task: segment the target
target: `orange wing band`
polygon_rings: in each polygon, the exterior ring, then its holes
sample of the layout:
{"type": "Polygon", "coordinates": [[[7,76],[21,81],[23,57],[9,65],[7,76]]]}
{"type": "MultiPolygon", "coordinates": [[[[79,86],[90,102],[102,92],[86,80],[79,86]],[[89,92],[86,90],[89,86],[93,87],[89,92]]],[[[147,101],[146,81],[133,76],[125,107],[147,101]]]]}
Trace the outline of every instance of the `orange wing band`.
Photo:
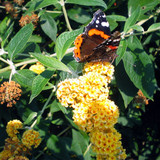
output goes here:
{"type": "Polygon", "coordinates": [[[108,45],[110,46],[106,46],[113,50],[115,50],[119,47],[115,46],[114,46],[108,45]]]}
{"type": "Polygon", "coordinates": [[[76,38],[74,43],[75,47],[74,51],[75,57],[81,58],[80,57],[80,48],[83,41],[82,34],[78,35],[80,36],[76,36],[78,37],[76,38]]]}
{"type": "Polygon", "coordinates": [[[104,34],[104,32],[102,31],[100,31],[96,29],[91,29],[90,31],[89,29],[88,35],[91,36],[96,35],[100,35],[102,38],[107,39],[111,36],[104,34]]]}

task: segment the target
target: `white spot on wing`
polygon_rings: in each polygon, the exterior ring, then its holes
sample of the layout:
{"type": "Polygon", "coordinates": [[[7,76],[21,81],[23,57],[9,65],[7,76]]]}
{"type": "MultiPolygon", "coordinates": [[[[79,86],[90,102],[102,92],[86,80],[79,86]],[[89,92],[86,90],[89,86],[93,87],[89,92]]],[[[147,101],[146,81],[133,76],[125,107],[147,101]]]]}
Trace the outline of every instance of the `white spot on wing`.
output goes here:
{"type": "Polygon", "coordinates": [[[99,24],[99,20],[96,20],[96,24],[99,24]]]}
{"type": "Polygon", "coordinates": [[[103,22],[100,24],[104,27],[109,27],[109,23],[107,22],[103,22]]]}

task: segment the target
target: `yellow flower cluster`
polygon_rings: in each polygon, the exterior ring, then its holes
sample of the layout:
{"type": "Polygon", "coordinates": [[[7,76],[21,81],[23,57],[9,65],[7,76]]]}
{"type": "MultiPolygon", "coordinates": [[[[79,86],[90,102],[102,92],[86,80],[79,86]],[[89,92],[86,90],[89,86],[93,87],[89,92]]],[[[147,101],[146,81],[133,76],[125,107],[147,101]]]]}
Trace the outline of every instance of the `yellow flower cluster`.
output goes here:
{"type": "Polygon", "coordinates": [[[23,134],[21,138],[18,138],[17,134],[19,133],[18,129],[22,129],[23,125],[21,121],[17,120],[12,120],[14,121],[9,121],[6,128],[7,133],[9,137],[5,141],[5,145],[3,150],[0,154],[0,160],[28,160],[27,156],[26,158],[25,156],[28,154],[30,154],[30,152],[32,149],[31,147],[37,148],[41,141],[41,138],[39,138],[39,134],[37,131],[31,130],[26,130],[23,134]]]}
{"type": "Polygon", "coordinates": [[[60,102],[63,106],[68,107],[68,106],[73,108],[73,119],[76,124],[84,131],[88,132],[90,136],[90,140],[92,144],[93,151],[97,152],[97,160],[104,160],[125,159],[126,157],[125,151],[121,144],[121,135],[114,128],[114,126],[117,122],[119,116],[119,112],[118,108],[113,101],[108,99],[109,91],[108,85],[113,77],[114,70],[114,66],[107,62],[90,62],[85,64],[83,71],[84,75],[78,78],[74,79],[67,79],[59,83],[57,91],[57,97],[60,102]]]}
{"type": "Polygon", "coordinates": [[[12,157],[7,160],[30,160],[26,157],[24,156],[14,156],[16,157],[12,157]]]}
{"type": "Polygon", "coordinates": [[[98,130],[110,128],[111,127],[116,123],[119,116],[119,111],[117,107],[114,103],[115,102],[108,100],[110,99],[107,99],[103,101],[94,101],[90,103],[84,103],[78,104],[78,105],[73,111],[73,117],[74,121],[81,129],[85,131],[90,132],[95,129],[100,129],[98,130]]]}
{"type": "Polygon", "coordinates": [[[7,131],[8,136],[12,137],[16,137],[16,134],[20,132],[16,129],[21,129],[23,126],[22,122],[18,120],[12,120],[14,121],[9,121],[6,128],[6,133],[7,131]]]}
{"type": "Polygon", "coordinates": [[[59,89],[57,91],[57,97],[61,103],[63,105],[67,107],[68,106],[74,107],[75,104],[84,102],[88,102],[98,100],[105,99],[108,94],[109,90],[108,89],[107,84],[105,81],[105,77],[98,74],[90,73],[89,73],[82,76],[80,76],[79,79],[67,79],[64,81],[58,84],[59,89]],[[92,85],[92,89],[91,87],[92,85]]]}
{"type": "Polygon", "coordinates": [[[104,63],[100,62],[89,62],[91,63],[86,63],[83,70],[84,73],[90,73],[88,72],[97,73],[100,75],[101,75],[105,76],[106,80],[106,83],[110,83],[112,78],[113,78],[114,70],[114,66],[112,65],[108,62],[102,62],[104,63]]]}
{"type": "Polygon", "coordinates": [[[90,133],[90,141],[91,141],[93,145],[92,147],[93,151],[97,153],[97,159],[110,160],[121,160],[126,158],[125,150],[122,148],[121,141],[121,134],[117,132],[115,128],[111,127],[111,128],[101,131],[96,129],[90,133]]]}
{"type": "Polygon", "coordinates": [[[9,138],[8,137],[5,141],[5,145],[4,149],[0,154],[0,160],[7,160],[12,157],[22,155],[29,154],[29,149],[21,143],[21,142],[17,137],[16,135],[15,137],[9,138]]]}
{"type": "Polygon", "coordinates": [[[29,69],[30,70],[38,74],[41,74],[45,69],[45,68],[41,63],[37,62],[36,64],[31,66],[29,69]]]}
{"type": "Polygon", "coordinates": [[[28,130],[24,132],[22,138],[22,142],[27,148],[31,149],[32,146],[34,146],[34,148],[37,148],[39,145],[41,141],[40,135],[39,132],[35,131],[32,129],[30,130],[28,130]]]}
{"type": "Polygon", "coordinates": [[[112,78],[114,70],[114,67],[107,62],[104,62],[103,64],[99,62],[94,63],[90,62],[92,63],[87,63],[84,67],[84,72],[85,74],[76,79],[67,79],[63,81],[58,84],[57,97],[62,105],[66,107],[69,106],[73,107],[74,109],[74,105],[78,103],[95,101],[96,100],[100,101],[105,100],[108,96],[109,90],[107,86],[108,86],[108,83],[112,78]]]}

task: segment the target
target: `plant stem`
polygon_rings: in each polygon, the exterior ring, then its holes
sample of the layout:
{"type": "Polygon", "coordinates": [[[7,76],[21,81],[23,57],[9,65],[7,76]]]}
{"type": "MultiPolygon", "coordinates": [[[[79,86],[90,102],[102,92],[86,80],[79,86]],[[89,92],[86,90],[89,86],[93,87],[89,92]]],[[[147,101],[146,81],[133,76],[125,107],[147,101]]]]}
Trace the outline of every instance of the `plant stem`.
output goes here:
{"type": "Polygon", "coordinates": [[[62,13],[62,11],[54,11],[46,10],[46,12],[51,13],[62,13]]]}
{"type": "MultiPolygon", "coordinates": [[[[19,67],[25,65],[26,64],[30,64],[34,63],[38,61],[37,59],[32,59],[27,61],[26,61],[15,64],[15,67],[19,67]]],[[[10,66],[9,66],[7,67],[6,67],[2,69],[0,69],[0,73],[2,73],[6,71],[10,70],[10,66]]],[[[74,48],[74,47],[67,49],[66,53],[64,54],[67,54],[73,52],[74,48]]],[[[56,53],[52,54],[49,56],[53,57],[56,56],[56,53]]],[[[0,59],[1,61],[1,56],[0,59]]]]}
{"type": "Polygon", "coordinates": [[[48,99],[44,105],[39,115],[38,115],[36,120],[32,123],[31,128],[33,128],[37,122],[38,118],[42,118],[41,117],[43,113],[46,108],[46,107],[49,103],[51,99],[53,96],[55,89],[51,92],[51,93],[48,99]]]}
{"type": "Polygon", "coordinates": [[[66,10],[65,5],[65,4],[64,0],[61,0],[60,3],[62,7],[65,19],[67,26],[70,32],[71,31],[72,31],[71,25],[70,25],[69,21],[66,10]]]}
{"type": "Polygon", "coordinates": [[[70,126],[68,127],[58,134],[57,137],[59,137],[64,133],[71,128],[70,126]]]}
{"type": "Polygon", "coordinates": [[[7,61],[1,57],[0,56],[0,60],[7,64],[9,64],[8,61],[7,61]]]}
{"type": "MultiPolygon", "coordinates": [[[[137,25],[141,26],[142,25],[149,20],[154,17],[154,16],[159,14],[160,13],[160,9],[157,9],[155,13],[155,14],[149,16],[149,18],[141,20],[142,21],[137,22],[136,26],[137,25]]],[[[130,33],[134,30],[132,29],[131,29],[128,31],[126,36],[123,37],[128,37],[132,35],[127,35],[130,33]]],[[[142,33],[138,33],[135,35],[146,34],[150,32],[148,31],[149,32],[145,31],[142,33]]],[[[152,32],[154,31],[149,31],[152,32]]]]}
{"type": "Polygon", "coordinates": [[[154,32],[160,30],[160,28],[156,29],[154,29],[152,30],[146,31],[139,33],[128,34],[124,36],[125,38],[128,37],[138,35],[142,35],[147,34],[151,32],[154,32]]]}
{"type": "Polygon", "coordinates": [[[5,8],[5,6],[0,6],[0,8],[6,9],[5,8]]]}
{"type": "Polygon", "coordinates": [[[84,157],[86,155],[92,145],[92,143],[90,143],[83,155],[84,157]]]}

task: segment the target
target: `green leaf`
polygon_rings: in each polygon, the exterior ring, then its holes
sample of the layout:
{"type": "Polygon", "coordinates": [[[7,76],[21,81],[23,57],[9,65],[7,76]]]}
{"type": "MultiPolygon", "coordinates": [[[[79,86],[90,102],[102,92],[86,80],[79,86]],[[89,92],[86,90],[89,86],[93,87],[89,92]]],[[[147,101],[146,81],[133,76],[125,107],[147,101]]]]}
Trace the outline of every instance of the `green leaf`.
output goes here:
{"type": "Polygon", "coordinates": [[[142,32],[144,31],[143,27],[139,25],[134,25],[132,26],[128,29],[132,29],[137,31],[142,32]]]}
{"type": "Polygon", "coordinates": [[[134,37],[128,39],[128,46],[130,50],[127,51],[123,57],[124,67],[129,77],[136,87],[141,90],[146,97],[152,99],[154,93],[156,88],[156,81],[154,73],[154,70],[152,62],[147,54],[143,49],[140,42],[137,37],[134,36],[134,37]],[[128,63],[129,62],[131,63],[128,63]],[[134,65],[131,65],[132,64],[134,65]]]}
{"type": "Polygon", "coordinates": [[[27,42],[32,34],[33,30],[33,26],[31,22],[30,24],[29,24],[25,26],[13,37],[8,45],[8,53],[11,60],[24,48],[27,42]]]}
{"type": "Polygon", "coordinates": [[[134,25],[137,21],[140,14],[140,10],[141,12],[140,7],[137,7],[137,8],[132,14],[126,21],[124,28],[124,32],[127,32],[129,30],[130,26],[134,25]]]}
{"type": "Polygon", "coordinates": [[[115,76],[118,88],[123,99],[125,108],[127,108],[127,106],[135,96],[136,95],[138,90],[134,85],[132,81],[131,81],[126,73],[125,69],[124,71],[124,67],[122,63],[122,61],[116,68],[115,76]]]}
{"type": "Polygon", "coordinates": [[[31,35],[31,36],[28,41],[29,42],[42,43],[42,37],[41,37],[38,35],[31,35]]]}
{"type": "Polygon", "coordinates": [[[57,145],[58,141],[59,141],[57,136],[55,135],[51,135],[47,141],[47,148],[51,150],[57,152],[55,153],[59,152],[58,153],[60,152],[60,148],[57,147],[57,145]]]}
{"type": "Polygon", "coordinates": [[[40,18],[41,22],[41,27],[42,29],[48,37],[50,37],[55,43],[56,40],[57,28],[55,20],[47,13],[43,13],[45,14],[41,15],[41,20],[40,18]]]}
{"type": "Polygon", "coordinates": [[[47,83],[50,79],[54,72],[53,70],[45,70],[43,73],[35,77],[34,81],[33,79],[32,88],[32,93],[30,99],[30,104],[32,100],[40,94],[40,93],[44,88],[47,83]]]}
{"type": "Polygon", "coordinates": [[[9,26],[9,27],[2,38],[3,41],[1,43],[1,47],[3,48],[6,42],[11,34],[13,30],[14,22],[12,22],[9,26]]]}
{"type": "MultiPolygon", "coordinates": [[[[82,135],[78,130],[72,129],[72,141],[71,150],[73,151],[78,155],[82,155],[86,150],[89,144],[88,141],[89,143],[89,136],[88,138],[87,134],[82,135]]],[[[88,157],[89,159],[86,159],[88,160],[91,159],[91,157],[89,158],[89,156],[88,157]]],[[[89,151],[88,154],[89,155],[89,151]]]]}
{"type": "Polygon", "coordinates": [[[158,0],[151,0],[153,1],[149,0],[140,0],[142,1],[138,0],[129,0],[128,3],[128,15],[131,15],[137,8],[139,5],[141,8],[141,12],[139,18],[139,20],[142,15],[143,17],[145,12],[146,13],[148,11],[154,10],[156,5],[160,3],[159,2],[158,0]]]}
{"type": "Polygon", "coordinates": [[[20,52],[27,55],[30,51],[31,52],[41,53],[40,47],[37,43],[33,43],[29,42],[30,43],[27,43],[23,50],[20,52]]]}
{"type": "Polygon", "coordinates": [[[49,139],[47,141],[47,149],[48,149],[53,153],[54,157],[56,157],[61,160],[62,158],[63,160],[65,156],[65,160],[71,160],[70,157],[69,151],[70,151],[69,147],[71,143],[71,139],[63,137],[58,138],[56,135],[50,135],[49,139]]]}
{"type": "Polygon", "coordinates": [[[102,0],[78,0],[80,1],[76,0],[66,0],[66,3],[79,4],[79,5],[92,6],[100,6],[105,8],[106,10],[107,6],[106,3],[102,0]]]}
{"type": "Polygon", "coordinates": [[[32,112],[25,121],[24,124],[25,125],[29,124],[37,115],[37,112],[32,112]]]}
{"type": "Polygon", "coordinates": [[[109,18],[114,20],[117,21],[126,21],[126,17],[119,15],[107,15],[107,20],[109,18]]]}
{"type": "Polygon", "coordinates": [[[14,76],[19,84],[24,87],[28,87],[31,88],[33,79],[34,79],[36,74],[33,72],[27,69],[22,69],[24,70],[19,70],[18,73],[17,72],[14,76]]]}
{"type": "Polygon", "coordinates": [[[56,46],[56,53],[59,60],[61,60],[65,54],[66,51],[74,41],[77,36],[81,33],[83,32],[83,28],[78,29],[73,31],[67,32],[62,33],[57,39],[56,44],[55,48],[56,46]]]}
{"type": "Polygon", "coordinates": [[[32,57],[33,56],[40,62],[44,65],[51,68],[64,71],[68,72],[72,73],[71,72],[67,66],[66,65],[55,58],[47,56],[37,53],[31,53],[32,57]]]}
{"type": "Polygon", "coordinates": [[[2,36],[4,34],[7,29],[7,24],[10,19],[8,19],[10,18],[6,16],[0,23],[0,35],[2,36]]]}
{"type": "Polygon", "coordinates": [[[118,25],[118,23],[114,20],[112,18],[108,17],[107,19],[109,23],[110,27],[110,30],[113,31],[118,25]]]}
{"type": "Polygon", "coordinates": [[[29,6],[29,8],[27,12],[26,11],[26,15],[27,13],[35,11],[41,8],[48,7],[46,6],[53,5],[59,3],[58,0],[35,0],[33,1],[32,1],[26,4],[26,6],[29,6]]]}
{"type": "Polygon", "coordinates": [[[116,65],[118,65],[118,64],[121,60],[125,53],[126,52],[127,44],[125,39],[124,39],[122,40],[121,40],[118,48],[117,52],[116,52],[118,56],[116,59],[116,65]]]}
{"type": "MultiPolygon", "coordinates": [[[[55,112],[61,111],[62,106],[60,105],[61,104],[56,101],[58,100],[54,100],[51,104],[49,108],[50,108],[51,115],[52,114],[55,112]]],[[[65,111],[62,113],[67,113],[65,111]]],[[[63,108],[65,108],[64,106],[63,108]]]]}
{"type": "Polygon", "coordinates": [[[84,9],[80,8],[77,8],[73,9],[68,10],[68,12],[67,12],[70,19],[72,19],[72,20],[82,24],[84,24],[90,21],[91,19],[91,17],[84,9]]]}
{"type": "Polygon", "coordinates": [[[147,31],[153,31],[151,30],[155,31],[153,30],[159,30],[160,28],[160,23],[156,23],[154,24],[153,24],[149,27],[147,31]]]}

